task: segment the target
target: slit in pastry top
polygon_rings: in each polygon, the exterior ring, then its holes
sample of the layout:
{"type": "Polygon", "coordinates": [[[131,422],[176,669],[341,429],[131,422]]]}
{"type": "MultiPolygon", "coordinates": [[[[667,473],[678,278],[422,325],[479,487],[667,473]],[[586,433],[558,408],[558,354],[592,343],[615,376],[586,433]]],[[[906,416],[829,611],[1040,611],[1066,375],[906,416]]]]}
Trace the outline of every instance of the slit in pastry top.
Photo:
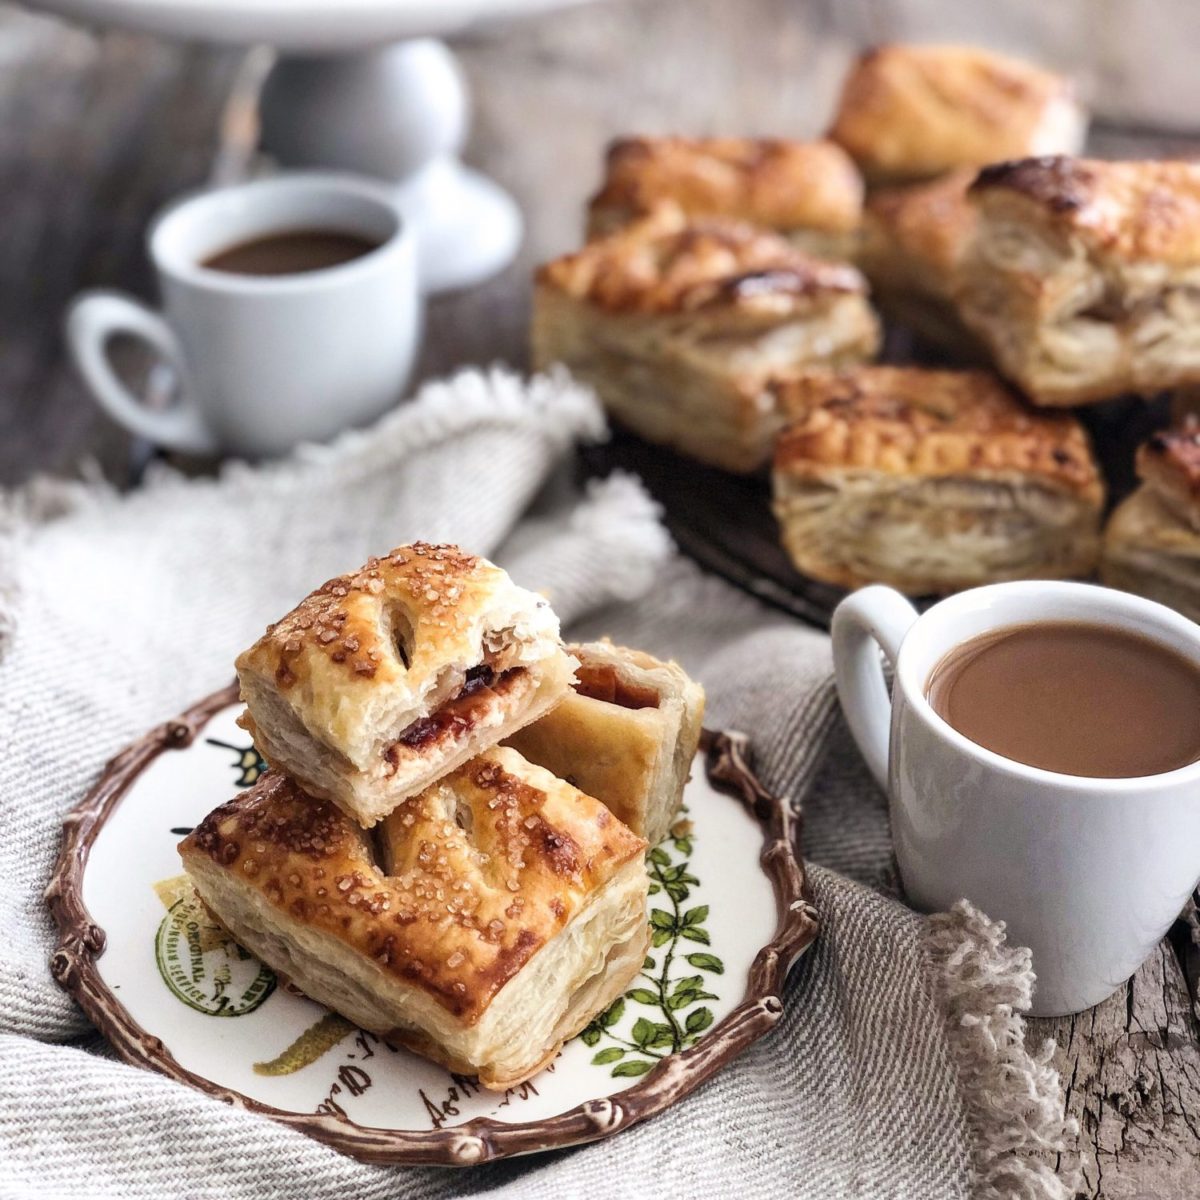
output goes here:
{"type": "Polygon", "coordinates": [[[549,708],[569,688],[574,662],[562,647],[557,620],[546,599],[515,585],[503,570],[454,546],[414,543],[368,561],[360,570],[329,580],[273,625],[236,663],[246,708],[242,722],[269,763],[293,775],[310,793],[337,803],[364,825],[373,825],[404,799],[549,708]]]}

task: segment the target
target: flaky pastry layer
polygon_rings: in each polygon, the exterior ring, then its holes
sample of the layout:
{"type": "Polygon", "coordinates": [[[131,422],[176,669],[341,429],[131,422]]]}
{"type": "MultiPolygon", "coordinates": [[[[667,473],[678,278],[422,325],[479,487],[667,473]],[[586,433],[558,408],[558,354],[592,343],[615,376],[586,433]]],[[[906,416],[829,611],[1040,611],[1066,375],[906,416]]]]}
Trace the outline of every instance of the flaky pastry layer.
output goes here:
{"type": "Polygon", "coordinates": [[[857,169],[845,151],[830,141],[800,142],[778,139],[662,137],[622,137],[611,144],[606,157],[604,182],[589,204],[589,236],[608,234],[665,202],[674,202],[691,217],[729,217],[780,231],[802,249],[823,258],[851,258],[862,213],[863,185],[857,169]]]}
{"type": "Polygon", "coordinates": [[[959,318],[954,300],[959,264],[973,232],[976,214],[965,193],[977,172],[965,168],[928,183],[881,189],[871,196],[865,212],[859,265],[870,281],[872,299],[889,320],[912,331],[929,344],[961,361],[977,361],[985,356],[980,343],[959,318]]]}
{"type": "Polygon", "coordinates": [[[652,845],[665,838],[678,813],[700,737],[705,703],[704,690],[676,663],[603,641],[570,645],[567,650],[579,661],[573,688],[565,699],[537,722],[522,729],[508,742],[529,760],[543,766],[603,802],[623,822],[652,845]]]}
{"type": "Polygon", "coordinates": [[[814,262],[774,235],[734,223],[712,221],[691,225],[678,210],[663,211],[541,269],[535,289],[532,334],[533,361],[538,369],[560,362],[595,390],[611,414],[640,435],[727,470],[751,471],[765,463],[781,419],[763,382],[769,375],[808,367],[851,364],[873,356],[879,344],[879,325],[865,298],[865,282],[853,268],[814,262]]]}
{"type": "Polygon", "coordinates": [[[1190,414],[1176,427],[1153,434],[1137,451],[1136,462],[1138,475],[1165,506],[1180,520],[1200,532],[1200,418],[1190,414]]]}
{"type": "Polygon", "coordinates": [[[496,748],[399,806],[377,836],[378,847],[336,807],[305,794],[291,780],[273,773],[213,813],[180,845],[181,857],[201,899],[243,945],[315,999],[366,1028],[499,1088],[528,1077],[553,1057],[560,1045],[624,990],[641,965],[647,943],[645,845],[597,801],[508,749],[496,748]]]}
{"type": "Polygon", "coordinates": [[[1049,406],[1089,403],[1129,392],[1145,394],[1200,381],[1200,164],[1177,162],[1123,162],[1046,158],[995,165],[983,170],[967,194],[978,212],[976,232],[960,267],[957,300],[960,315],[990,349],[1000,369],[1036,403],[1049,406]]]}
{"type": "Polygon", "coordinates": [[[942,593],[1001,579],[1079,576],[1095,568],[1103,487],[1085,435],[1074,418],[1036,414],[987,373],[879,367],[823,377],[815,376],[781,385],[781,404],[796,416],[778,440],[773,473],[774,505],[785,547],[800,572],[846,588],[882,581],[911,594],[942,593]]]}
{"type": "Polygon", "coordinates": [[[1101,579],[1105,584],[1167,605],[1194,621],[1200,621],[1200,532],[1163,501],[1151,486],[1143,484],[1114,510],[1105,531],[1100,567],[1101,579]]]}

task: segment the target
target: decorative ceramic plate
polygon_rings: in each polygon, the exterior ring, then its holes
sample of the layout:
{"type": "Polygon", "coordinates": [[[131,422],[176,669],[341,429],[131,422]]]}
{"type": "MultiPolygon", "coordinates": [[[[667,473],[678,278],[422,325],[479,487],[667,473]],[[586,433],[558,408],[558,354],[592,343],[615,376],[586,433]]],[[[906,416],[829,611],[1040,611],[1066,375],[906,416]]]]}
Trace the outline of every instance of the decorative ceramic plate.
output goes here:
{"type": "Polygon", "coordinates": [[[250,786],[266,768],[234,720],[241,707],[231,686],[117,755],[95,788],[64,822],[64,844],[46,897],[61,934],[50,969],[127,1061],[148,1066],[235,1104],[266,1113],[363,1160],[467,1164],[602,1138],[667,1108],[774,1026],[782,1012],[781,992],[789,968],[816,936],[817,924],[795,842],[795,815],[761,788],[745,763],[742,736],[707,733],[685,796],[685,811],[666,840],[650,851],[652,945],[637,984],[566,1046],[551,1066],[524,1084],[496,1094],[358,1029],[287,986],[210,922],[181,872],[176,843],[235,788],[250,786]]]}

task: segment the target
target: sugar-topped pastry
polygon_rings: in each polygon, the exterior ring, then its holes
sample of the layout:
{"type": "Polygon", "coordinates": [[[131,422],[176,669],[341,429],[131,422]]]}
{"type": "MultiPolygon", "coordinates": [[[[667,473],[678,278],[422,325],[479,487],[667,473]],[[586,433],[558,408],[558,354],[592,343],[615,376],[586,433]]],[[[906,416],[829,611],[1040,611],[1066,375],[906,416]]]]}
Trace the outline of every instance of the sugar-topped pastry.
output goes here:
{"type": "Polygon", "coordinates": [[[752,471],[766,462],[781,419],[764,381],[775,371],[859,362],[874,355],[879,341],[878,323],[866,299],[866,282],[854,267],[811,259],[778,235],[732,220],[688,218],[678,207],[668,206],[539,269],[536,276],[532,334],[533,360],[538,369],[563,362],[577,378],[593,387],[612,416],[648,440],[665,444],[700,460],[735,471],[752,471]]]}
{"type": "Polygon", "coordinates": [[[506,748],[493,748],[399,805],[377,832],[378,860],[370,837],[334,805],[307,795],[291,779],[273,772],[207,817],[180,845],[181,858],[200,898],[238,942],[305,992],[358,1025],[465,1074],[477,1074],[484,1086],[500,1090],[531,1076],[554,1058],[559,1048],[624,991],[641,968],[648,944],[646,846],[600,803],[506,748]]]}
{"type": "Polygon", "coordinates": [[[780,232],[800,248],[819,257],[840,259],[853,258],[863,205],[863,183],[857,168],[843,149],[830,141],[801,142],[774,138],[702,138],[665,136],[619,138],[608,148],[603,184],[589,203],[589,235],[607,234],[665,202],[674,202],[691,217],[723,217],[739,219],[780,232]]]}
{"type": "Polygon", "coordinates": [[[1105,531],[1100,573],[1104,583],[1166,604],[1194,620],[1200,620],[1200,422],[1193,418],[1170,430],[1155,434],[1138,451],[1136,465],[1142,484],[1113,511],[1105,531]]]}
{"type": "Polygon", "coordinates": [[[1074,416],[1033,412],[993,376],[981,371],[934,371],[909,367],[868,367],[841,374],[815,375],[777,384],[780,406],[797,414],[778,439],[773,471],[774,503],[785,548],[802,574],[848,588],[880,581],[913,595],[942,593],[1004,579],[1074,577],[1088,574],[1096,565],[1103,486],[1086,435],[1074,416]]]}
{"type": "Polygon", "coordinates": [[[579,663],[571,692],[546,715],[516,733],[507,741],[524,755],[603,802],[624,823],[653,845],[665,837],[676,817],[701,734],[705,698],[703,689],[677,664],[604,641],[567,646],[579,663]]]}
{"type": "Polygon", "coordinates": [[[913,332],[927,344],[960,360],[986,360],[986,351],[960,320],[954,300],[959,265],[974,228],[975,213],[965,194],[977,171],[968,167],[930,182],[877,190],[868,200],[864,220],[862,243],[858,264],[870,281],[872,298],[888,320],[913,332]]]}
{"type": "Polygon", "coordinates": [[[246,712],[240,721],[270,765],[291,774],[309,794],[334,801],[363,826],[373,825],[407,797],[548,710],[569,689],[575,664],[562,647],[557,618],[545,599],[515,585],[503,570],[454,546],[413,543],[368,561],[360,570],[331,580],[305,598],[236,660],[246,712]]]}
{"type": "Polygon", "coordinates": [[[829,136],[849,152],[872,185],[926,180],[961,167],[978,167],[1004,159],[1035,155],[1079,153],[1086,135],[1087,117],[1067,79],[1013,58],[972,47],[928,45],[884,45],[863,55],[848,73],[829,136]]]}
{"type": "Polygon", "coordinates": [[[1039,405],[1086,404],[1130,392],[1143,394],[1200,381],[1200,164],[1189,162],[1110,162],[1059,157],[1004,163],[983,169],[967,194],[977,210],[976,232],[960,266],[957,301],[961,317],[988,346],[999,369],[1039,405]]]}

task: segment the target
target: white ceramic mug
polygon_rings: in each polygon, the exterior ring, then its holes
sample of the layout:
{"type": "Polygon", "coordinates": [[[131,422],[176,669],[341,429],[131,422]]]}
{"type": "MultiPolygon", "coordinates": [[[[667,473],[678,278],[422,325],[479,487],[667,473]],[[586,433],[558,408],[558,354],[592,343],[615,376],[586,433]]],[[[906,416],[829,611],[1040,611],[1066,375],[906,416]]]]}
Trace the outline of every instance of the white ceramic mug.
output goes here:
{"type": "Polygon", "coordinates": [[[896,857],[906,894],[918,909],[942,911],[964,896],[993,918],[1006,921],[1010,942],[1030,947],[1037,979],[1032,1013],[1044,1017],[1080,1011],[1105,999],[1138,968],[1181,910],[1200,877],[1200,761],[1164,774],[1139,778],[1082,778],[1022,765],[977,745],[946,723],[925,699],[928,676],[945,654],[975,636],[1005,627],[1049,620],[1083,621],[1129,630],[1170,647],[1200,667],[1200,627],[1164,606],[1131,595],[1087,584],[1031,581],[984,586],[945,599],[920,616],[904,597],[887,587],[870,586],[846,598],[833,614],[832,633],[838,692],[850,728],[874,776],[888,792],[896,857]],[[890,700],[879,649],[895,668],[890,700]]]}
{"type": "Polygon", "coordinates": [[[76,363],[99,404],[130,431],[169,448],[200,454],[226,451],[256,456],[280,453],[299,441],[324,440],[342,428],[367,423],[400,400],[414,361],[421,324],[414,245],[387,187],[368,179],[335,173],[301,172],[199,193],[174,204],[155,220],[148,235],[149,253],[157,272],[164,308],[163,316],[124,296],[107,292],[87,293],[76,300],[67,317],[67,338],[76,363]],[[334,267],[283,275],[234,274],[205,267],[202,262],[233,246],[274,234],[313,229],[356,234],[378,244],[376,249],[334,267]],[[120,333],[145,341],[172,368],[177,380],[175,403],[165,410],[150,409],[125,387],[108,362],[106,343],[120,333]]]}

